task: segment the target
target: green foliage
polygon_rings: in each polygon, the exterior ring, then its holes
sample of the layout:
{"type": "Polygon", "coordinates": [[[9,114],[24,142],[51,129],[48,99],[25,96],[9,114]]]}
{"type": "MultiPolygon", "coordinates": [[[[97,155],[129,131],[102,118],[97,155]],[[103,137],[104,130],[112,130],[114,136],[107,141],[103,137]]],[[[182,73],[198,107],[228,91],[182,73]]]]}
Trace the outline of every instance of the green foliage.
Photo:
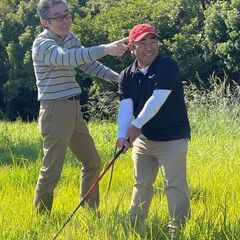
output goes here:
{"type": "Polygon", "coordinates": [[[7,78],[7,65],[6,61],[7,55],[5,51],[5,50],[1,44],[0,45],[0,112],[3,112],[4,110],[4,104],[3,100],[4,96],[3,91],[3,84],[6,82],[7,78]]]}
{"type": "Polygon", "coordinates": [[[40,29],[35,27],[38,25],[38,20],[36,16],[36,12],[35,1],[32,0],[28,1],[14,1],[10,2],[11,5],[6,7],[9,11],[5,15],[0,27],[0,36],[1,42],[6,52],[6,56],[4,60],[7,66],[8,74],[6,81],[2,83],[2,88],[4,92],[4,101],[7,103],[6,112],[15,119],[17,111],[22,117],[29,115],[31,119],[34,115],[36,118],[36,107],[37,105],[35,101],[36,97],[36,92],[35,81],[31,58],[31,47],[35,35],[40,29]],[[15,114],[13,111],[12,105],[15,105],[15,114]]]}
{"type": "MultiPolygon", "coordinates": [[[[209,84],[209,77],[214,73],[222,79],[227,74],[229,78],[237,82],[239,81],[240,55],[239,50],[240,46],[239,39],[239,17],[240,4],[239,0],[228,1],[206,0],[197,1],[193,0],[150,0],[122,0],[118,1],[110,0],[68,0],[70,8],[74,15],[74,23],[72,29],[86,47],[110,42],[129,35],[129,31],[135,24],[147,22],[155,26],[160,35],[159,42],[162,53],[170,54],[178,61],[181,71],[181,76],[183,80],[197,83],[200,77],[208,88],[209,84]]],[[[33,40],[42,29],[36,14],[36,0],[2,0],[0,6],[0,110],[14,119],[18,114],[25,119],[28,115],[30,119],[37,116],[36,92],[35,80],[31,57],[31,48],[33,40]]],[[[96,79],[92,79],[77,70],[77,80],[83,89],[82,104],[86,105],[89,97],[93,102],[87,106],[93,106],[94,101],[97,102],[99,93],[96,89],[106,92],[110,91],[115,92],[115,88],[96,79]]],[[[129,53],[120,58],[112,57],[106,57],[101,60],[104,64],[119,72],[132,63],[133,57],[129,53]]],[[[85,110],[93,112],[90,108],[85,110]]]]}
{"type": "MultiPolygon", "coordinates": [[[[204,28],[206,38],[205,39],[208,52],[205,57],[212,61],[213,64],[217,65],[224,70],[231,76],[237,76],[239,72],[240,68],[240,39],[239,41],[240,23],[239,17],[240,11],[240,0],[235,0],[231,1],[219,1],[210,7],[206,12],[206,20],[204,28]]],[[[220,73],[223,75],[223,72],[220,73]]]]}
{"type": "MultiPolygon", "coordinates": [[[[2,19],[0,27],[0,39],[2,48],[0,48],[3,57],[0,59],[0,63],[4,62],[2,73],[7,72],[2,79],[0,86],[1,93],[4,92],[5,112],[8,118],[14,120],[19,115],[26,120],[32,120],[32,118],[37,118],[38,109],[36,82],[33,69],[31,55],[31,50],[33,42],[36,36],[41,32],[42,28],[40,25],[36,10],[36,0],[30,0],[26,1],[18,0],[4,0],[0,6],[0,18],[2,19]]],[[[76,12],[78,1],[76,0],[72,0],[70,4],[70,9],[75,9],[76,12]]]]}
{"type": "Polygon", "coordinates": [[[237,120],[240,114],[240,110],[238,106],[240,102],[240,86],[236,82],[232,82],[226,75],[223,80],[213,74],[213,75],[209,77],[210,87],[208,88],[205,87],[203,82],[199,79],[198,87],[195,83],[188,83],[185,87],[185,98],[190,112],[194,110],[197,105],[200,112],[206,112],[210,111],[211,113],[215,111],[228,112],[237,120]]]}
{"type": "Polygon", "coordinates": [[[96,89],[96,86],[99,86],[95,84],[93,88],[92,87],[90,93],[93,96],[89,98],[88,109],[87,113],[86,114],[93,119],[104,120],[116,121],[117,114],[118,108],[119,103],[117,99],[117,95],[113,92],[107,91],[99,91],[99,89],[96,89]],[[98,91],[100,93],[96,94],[98,91]],[[95,89],[95,94],[94,92],[95,89]]]}

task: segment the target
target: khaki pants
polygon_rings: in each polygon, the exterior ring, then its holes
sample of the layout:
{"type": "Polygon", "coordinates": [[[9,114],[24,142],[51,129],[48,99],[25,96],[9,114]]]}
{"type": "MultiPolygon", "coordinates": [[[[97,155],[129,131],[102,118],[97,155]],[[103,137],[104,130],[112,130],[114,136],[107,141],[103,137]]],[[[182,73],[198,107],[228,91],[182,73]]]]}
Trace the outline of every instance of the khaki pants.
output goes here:
{"type": "MultiPolygon", "coordinates": [[[[43,148],[44,154],[35,193],[34,204],[34,208],[38,208],[40,212],[51,211],[54,193],[54,190],[60,178],[67,149],[69,147],[76,157],[82,163],[81,178],[82,182],[80,192],[80,196],[83,197],[99,175],[101,164],[99,154],[98,154],[93,140],[89,133],[86,123],[82,117],[79,101],[75,100],[63,100],[59,101],[46,101],[40,103],[39,122],[40,131],[43,137],[43,148]]],[[[99,204],[99,190],[97,186],[93,192],[92,192],[87,200],[90,207],[97,207],[99,204]]]]}
{"type": "Polygon", "coordinates": [[[138,139],[134,142],[132,157],[134,162],[135,180],[129,214],[130,217],[133,221],[136,217],[142,219],[147,217],[153,194],[153,183],[155,182],[158,172],[160,166],[164,180],[164,191],[167,198],[169,214],[171,218],[171,222],[174,224],[184,225],[186,220],[189,216],[190,207],[189,206],[189,192],[186,177],[186,157],[188,141],[187,139],[183,139],[165,142],[161,142],[146,140],[138,139]]]}

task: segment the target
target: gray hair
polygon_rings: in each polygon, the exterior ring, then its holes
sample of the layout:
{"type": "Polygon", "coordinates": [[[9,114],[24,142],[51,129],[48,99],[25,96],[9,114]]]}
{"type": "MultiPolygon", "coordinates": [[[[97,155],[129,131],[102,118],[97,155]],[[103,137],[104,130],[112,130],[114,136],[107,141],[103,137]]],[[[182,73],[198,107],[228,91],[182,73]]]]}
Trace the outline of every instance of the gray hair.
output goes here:
{"type": "Polygon", "coordinates": [[[40,0],[38,1],[37,10],[38,15],[40,18],[47,19],[49,16],[49,9],[54,6],[58,4],[62,3],[66,5],[67,8],[68,6],[65,0],[40,0]]]}

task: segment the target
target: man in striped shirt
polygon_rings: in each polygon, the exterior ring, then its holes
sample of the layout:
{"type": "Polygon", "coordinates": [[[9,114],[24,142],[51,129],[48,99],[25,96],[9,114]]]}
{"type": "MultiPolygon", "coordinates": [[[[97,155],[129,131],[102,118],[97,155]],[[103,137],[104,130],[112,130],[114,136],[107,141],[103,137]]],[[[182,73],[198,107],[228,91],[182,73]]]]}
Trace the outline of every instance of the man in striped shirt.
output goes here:
{"type": "MultiPolygon", "coordinates": [[[[81,187],[80,194],[82,198],[99,175],[101,163],[93,140],[89,133],[87,126],[82,117],[79,100],[80,88],[74,77],[74,72],[75,68],[79,68],[85,72],[108,81],[117,82],[119,75],[96,60],[107,55],[116,56],[122,56],[127,49],[127,45],[124,44],[127,38],[107,44],[88,48],[84,48],[79,40],[69,31],[72,23],[72,18],[65,0],[40,0],[37,8],[41,23],[45,29],[34,41],[32,51],[32,55],[38,91],[38,100],[40,101],[39,122],[40,131],[43,137],[43,147],[44,155],[35,192],[34,203],[34,207],[41,213],[50,212],[52,207],[54,190],[60,178],[64,160],[68,146],[77,158],[82,164],[81,187]]],[[[87,200],[88,205],[92,208],[99,206],[99,190],[97,186],[87,200]]]]}

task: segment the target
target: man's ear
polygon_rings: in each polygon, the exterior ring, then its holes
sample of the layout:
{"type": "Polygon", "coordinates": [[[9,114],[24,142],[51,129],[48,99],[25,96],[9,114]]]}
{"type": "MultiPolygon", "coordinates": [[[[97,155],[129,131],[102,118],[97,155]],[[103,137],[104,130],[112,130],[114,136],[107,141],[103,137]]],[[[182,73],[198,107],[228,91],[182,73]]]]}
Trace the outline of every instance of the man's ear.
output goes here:
{"type": "Polygon", "coordinates": [[[40,18],[40,21],[43,26],[47,28],[49,28],[49,23],[47,19],[40,18]]]}

